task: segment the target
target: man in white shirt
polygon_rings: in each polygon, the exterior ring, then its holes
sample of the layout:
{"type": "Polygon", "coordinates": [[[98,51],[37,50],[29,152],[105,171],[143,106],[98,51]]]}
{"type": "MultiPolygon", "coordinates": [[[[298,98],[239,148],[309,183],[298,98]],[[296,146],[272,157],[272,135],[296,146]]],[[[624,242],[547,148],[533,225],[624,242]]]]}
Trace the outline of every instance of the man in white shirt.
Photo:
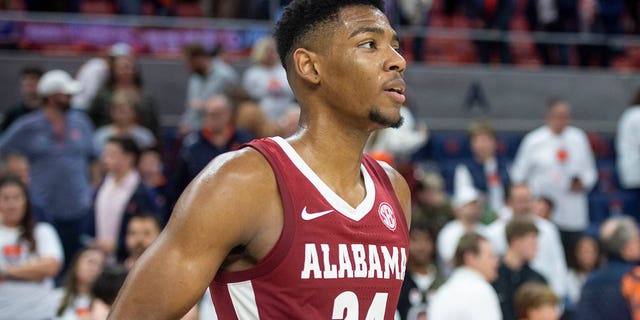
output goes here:
{"type": "Polygon", "coordinates": [[[640,206],[640,90],[631,105],[621,116],[618,123],[616,139],[617,169],[620,182],[623,188],[632,190],[637,194],[637,198],[640,206]]]}
{"type": "Polygon", "coordinates": [[[512,182],[516,184],[521,183],[527,183],[535,196],[542,196],[550,198],[555,204],[552,220],[560,230],[565,251],[571,250],[575,241],[588,226],[589,222],[587,194],[596,182],[597,174],[594,158],[585,132],[581,129],[569,125],[570,119],[571,107],[566,101],[553,99],[548,105],[546,116],[546,125],[534,130],[525,136],[518,150],[511,172],[512,182]]]}
{"type": "Polygon", "coordinates": [[[487,235],[494,249],[498,255],[502,255],[507,249],[506,232],[506,226],[512,218],[522,218],[529,219],[533,221],[538,230],[538,244],[535,257],[530,263],[531,268],[543,275],[557,296],[563,298],[567,293],[567,285],[566,281],[567,273],[567,269],[564,252],[557,227],[552,223],[533,214],[531,210],[533,202],[531,192],[528,186],[524,184],[511,185],[508,190],[508,194],[506,206],[501,211],[501,219],[497,220],[487,227],[487,235]]]}
{"type": "Polygon", "coordinates": [[[452,203],[455,219],[447,223],[442,229],[438,235],[437,240],[437,251],[442,271],[447,275],[452,269],[452,259],[459,241],[462,236],[468,232],[477,232],[484,236],[485,226],[480,223],[480,218],[482,205],[480,196],[476,189],[469,187],[457,189],[454,193],[452,203]]]}
{"type": "Polygon", "coordinates": [[[428,319],[433,320],[502,320],[502,315],[497,294],[489,283],[497,278],[498,260],[487,240],[476,233],[467,233],[460,240],[456,249],[454,260],[456,268],[446,283],[433,295],[428,311],[428,319]]]}

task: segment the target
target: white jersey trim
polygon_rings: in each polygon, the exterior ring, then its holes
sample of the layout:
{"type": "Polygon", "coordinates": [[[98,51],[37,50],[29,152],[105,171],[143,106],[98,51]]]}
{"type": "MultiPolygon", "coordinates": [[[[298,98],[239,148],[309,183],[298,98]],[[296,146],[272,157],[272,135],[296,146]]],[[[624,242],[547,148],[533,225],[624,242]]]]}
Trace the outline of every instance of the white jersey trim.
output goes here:
{"type": "Polygon", "coordinates": [[[228,289],[231,300],[238,319],[259,320],[259,315],[254,292],[251,281],[242,281],[244,282],[231,283],[227,284],[228,289]]]}
{"type": "Polygon", "coordinates": [[[271,139],[277,143],[297,168],[315,187],[319,192],[333,207],[336,211],[349,218],[355,221],[359,221],[367,215],[373,208],[375,197],[375,186],[371,177],[364,165],[361,163],[361,170],[365,185],[365,189],[366,195],[362,202],[355,208],[350,205],[325,184],[297,153],[289,143],[284,139],[280,137],[271,137],[271,139]]]}

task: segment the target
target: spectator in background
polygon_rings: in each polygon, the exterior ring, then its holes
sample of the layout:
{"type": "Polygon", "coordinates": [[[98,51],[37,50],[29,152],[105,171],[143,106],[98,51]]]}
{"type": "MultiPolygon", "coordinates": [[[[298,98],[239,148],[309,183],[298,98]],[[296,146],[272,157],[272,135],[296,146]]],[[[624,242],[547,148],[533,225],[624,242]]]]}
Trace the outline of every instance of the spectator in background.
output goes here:
{"type": "Polygon", "coordinates": [[[102,271],[105,261],[105,255],[101,251],[91,248],[83,248],[73,259],[67,272],[64,286],[60,291],[60,303],[56,313],[56,319],[63,320],[89,320],[92,299],[91,290],[94,282],[102,271]]]}
{"type": "Polygon", "coordinates": [[[180,124],[180,132],[183,136],[192,131],[199,131],[202,126],[202,113],[206,100],[214,95],[227,94],[238,83],[238,76],[235,70],[220,59],[213,57],[201,44],[192,44],[187,46],[183,49],[185,61],[191,74],[188,82],[185,109],[180,124]]]}
{"type": "MultiPolygon", "coordinates": [[[[28,158],[21,154],[16,152],[10,152],[0,156],[0,175],[5,175],[17,177],[30,191],[30,167],[28,158]]],[[[29,196],[32,209],[33,217],[36,222],[45,222],[53,224],[53,218],[50,212],[45,207],[39,195],[29,192],[29,196]]]]}
{"type": "Polygon", "coordinates": [[[541,283],[535,282],[530,282],[522,285],[517,291],[514,298],[515,300],[517,319],[522,320],[558,320],[560,317],[560,312],[559,308],[560,300],[549,287],[541,283]]]}
{"type": "MultiPolygon", "coordinates": [[[[575,16],[576,8],[575,1],[558,0],[554,1],[550,0],[527,0],[526,14],[530,30],[534,31],[554,33],[557,32],[565,32],[569,31],[567,24],[569,20],[575,16]]],[[[558,44],[551,44],[548,39],[537,39],[536,48],[541,59],[544,65],[567,65],[569,61],[568,49],[566,45],[558,44]]]]}
{"type": "Polygon", "coordinates": [[[157,238],[161,230],[161,224],[157,217],[153,214],[142,212],[132,216],[127,224],[126,228],[125,245],[126,243],[127,256],[124,261],[124,265],[130,270],[142,254],[157,238]]]}
{"type": "Polygon", "coordinates": [[[87,111],[94,124],[95,127],[101,127],[109,124],[114,121],[111,111],[115,95],[120,92],[128,92],[129,96],[128,100],[133,101],[133,105],[136,109],[136,117],[134,121],[150,130],[155,135],[156,139],[160,139],[160,124],[154,100],[152,96],[144,91],[141,73],[137,65],[133,55],[121,55],[113,58],[109,67],[109,74],[105,83],[92,101],[87,111]]]}
{"type": "Polygon", "coordinates": [[[454,179],[454,188],[474,188],[482,193],[486,201],[483,213],[483,222],[488,223],[492,222],[498,215],[504,205],[505,191],[508,189],[510,180],[505,159],[498,158],[496,152],[496,138],[494,129],[489,123],[483,122],[477,122],[472,124],[468,130],[469,134],[470,148],[472,152],[472,158],[465,160],[456,167],[454,179]]]}
{"type": "Polygon", "coordinates": [[[400,113],[404,120],[402,124],[399,128],[387,128],[373,132],[368,140],[364,150],[369,153],[374,152],[384,152],[390,155],[396,163],[404,163],[410,160],[411,155],[426,143],[428,136],[428,129],[424,123],[417,124],[409,108],[401,106],[400,113]]]}
{"type": "Polygon", "coordinates": [[[436,239],[441,230],[454,216],[452,207],[444,190],[444,182],[442,177],[436,172],[427,172],[420,170],[416,170],[417,182],[415,193],[415,201],[413,207],[413,215],[415,219],[425,221],[425,223],[436,239]]]}
{"type": "Polygon", "coordinates": [[[445,279],[439,270],[436,264],[435,246],[434,241],[435,237],[423,220],[418,218],[413,221],[410,230],[409,255],[407,263],[407,270],[401,291],[398,306],[398,311],[402,320],[411,320],[420,319],[416,316],[422,312],[426,312],[432,294],[443,284],[445,279]]]}
{"type": "Polygon", "coordinates": [[[421,34],[427,26],[429,15],[433,0],[396,0],[397,8],[399,12],[400,23],[408,27],[413,27],[416,32],[413,36],[413,57],[414,61],[419,62],[423,61],[424,57],[424,45],[425,37],[421,34]]]}
{"type": "MultiPolygon", "coordinates": [[[[117,11],[119,14],[132,15],[143,15],[143,0],[117,0],[116,3],[117,7],[117,11]]],[[[176,0],[151,0],[150,2],[153,7],[153,14],[161,16],[170,16],[175,14],[175,8],[176,0]]]]}
{"type": "Polygon", "coordinates": [[[568,294],[568,302],[565,312],[575,312],[575,308],[580,298],[582,288],[592,271],[599,267],[601,260],[600,253],[600,249],[596,240],[588,235],[583,235],[576,243],[575,251],[570,254],[568,276],[567,274],[568,294]]]}
{"type": "Polygon", "coordinates": [[[280,122],[294,102],[294,98],[293,93],[288,83],[286,72],[284,68],[280,63],[273,38],[267,37],[257,41],[253,47],[252,52],[252,64],[245,72],[242,81],[243,88],[247,91],[252,98],[259,102],[261,108],[269,120],[275,122],[280,122]]]}
{"type": "Polygon", "coordinates": [[[537,216],[548,221],[552,221],[552,214],[554,210],[555,206],[552,200],[546,197],[539,197],[534,200],[532,208],[532,213],[537,216]]]}
{"type": "Polygon", "coordinates": [[[133,49],[127,43],[119,42],[109,47],[106,53],[102,56],[95,57],[90,59],[81,65],[76,75],[76,80],[82,84],[82,88],[72,99],[72,107],[83,110],[87,110],[98,93],[104,86],[109,76],[111,66],[116,58],[122,56],[129,56],[133,55],[133,49]]]}
{"type": "Polygon", "coordinates": [[[594,320],[600,319],[605,320],[611,319],[622,320],[631,319],[630,308],[622,293],[622,279],[640,260],[640,235],[634,219],[627,216],[617,216],[607,219],[602,225],[600,231],[600,241],[607,259],[606,263],[591,273],[585,282],[577,308],[577,320],[583,320],[587,319],[594,320]]]}
{"type": "MultiPolygon", "coordinates": [[[[615,147],[616,149],[617,171],[620,183],[623,188],[630,190],[635,193],[640,204],[640,90],[638,90],[630,106],[622,114],[618,122],[615,147]]],[[[640,213],[640,207],[635,211],[640,213]]]]}
{"type": "Polygon", "coordinates": [[[507,204],[503,209],[505,218],[494,221],[487,229],[487,234],[494,248],[499,255],[505,252],[507,245],[506,226],[512,218],[523,219],[528,219],[534,222],[538,230],[538,241],[537,252],[531,262],[531,267],[538,272],[542,274],[559,297],[565,297],[567,292],[567,286],[566,282],[567,270],[565,256],[557,227],[552,223],[536,216],[531,213],[532,201],[531,190],[527,185],[521,184],[510,186],[508,191],[507,204]]]}
{"type": "Polygon", "coordinates": [[[589,223],[587,195],[596,182],[597,176],[594,157],[585,132],[581,129],[569,125],[571,118],[571,107],[568,102],[558,99],[551,99],[548,104],[545,125],[527,134],[522,141],[515,158],[511,172],[512,183],[527,183],[536,197],[542,196],[550,198],[555,204],[555,209],[552,215],[552,219],[560,231],[565,252],[572,252],[575,241],[587,227],[589,223]]]}
{"type": "Polygon", "coordinates": [[[501,63],[508,64],[512,61],[510,49],[506,34],[509,30],[510,24],[514,9],[514,0],[467,0],[467,14],[471,21],[471,25],[478,29],[491,30],[499,33],[494,34],[500,36],[496,39],[488,40],[482,39],[474,40],[479,58],[480,63],[487,64],[491,62],[491,55],[494,51],[499,53],[501,63]]]}
{"type": "Polygon", "coordinates": [[[456,248],[461,237],[468,232],[477,232],[482,235],[486,233],[485,226],[480,223],[480,217],[482,205],[479,193],[474,188],[464,188],[455,191],[453,199],[453,207],[455,220],[448,222],[442,229],[437,238],[437,251],[443,271],[447,274],[450,272],[456,248]]]}
{"type": "Polygon", "coordinates": [[[240,86],[234,86],[228,95],[234,107],[233,119],[235,128],[248,131],[258,138],[270,137],[280,135],[282,131],[282,125],[278,122],[269,120],[257,101],[251,98],[244,88],[240,86]]]}
{"type": "Polygon", "coordinates": [[[19,82],[20,82],[20,91],[21,101],[7,109],[0,125],[0,131],[4,131],[17,119],[22,116],[38,109],[41,104],[41,99],[37,92],[37,88],[38,82],[43,73],[41,69],[37,67],[26,67],[21,70],[19,82]]]}
{"type": "Polygon", "coordinates": [[[136,123],[137,116],[136,99],[135,95],[129,91],[119,90],[114,92],[111,98],[110,111],[112,122],[96,129],[94,136],[94,143],[97,149],[101,152],[110,137],[116,136],[125,137],[129,137],[135,141],[139,149],[148,149],[157,146],[158,143],[151,130],[136,123]]]}
{"type": "Polygon", "coordinates": [[[170,186],[164,173],[164,166],[161,154],[155,150],[151,149],[149,150],[145,150],[141,152],[137,168],[143,183],[148,187],[153,190],[156,196],[156,201],[164,210],[165,221],[167,221],[171,211],[170,206],[168,202],[171,190],[170,191],[170,186]]]}
{"type": "Polygon", "coordinates": [[[223,95],[215,95],[206,100],[203,110],[203,128],[197,132],[192,132],[184,139],[179,161],[174,185],[177,193],[176,198],[199,172],[213,159],[217,156],[228,151],[237,150],[244,143],[251,141],[253,137],[250,133],[240,130],[236,130],[233,125],[232,118],[232,107],[227,96],[223,95]]]}
{"type": "Polygon", "coordinates": [[[428,318],[438,320],[444,319],[449,320],[501,320],[502,316],[498,296],[489,283],[497,278],[498,261],[488,241],[480,235],[475,233],[468,233],[461,237],[456,249],[453,261],[456,268],[447,281],[437,291],[431,299],[428,311],[428,318]],[[463,307],[460,303],[465,302],[463,307]]]}
{"type": "Polygon", "coordinates": [[[120,289],[123,285],[127,277],[128,271],[124,266],[115,264],[106,266],[93,284],[91,292],[94,298],[91,305],[91,315],[90,319],[95,320],[106,320],[107,317],[120,289]]]}
{"type": "Polygon", "coordinates": [[[498,295],[504,320],[516,320],[516,310],[514,300],[514,296],[518,288],[525,283],[530,281],[546,283],[546,279],[540,274],[528,265],[534,258],[538,250],[538,229],[532,220],[522,217],[514,217],[506,226],[506,235],[508,246],[506,251],[502,257],[498,271],[498,277],[492,284],[498,295]]]}
{"type": "Polygon", "coordinates": [[[109,256],[115,256],[119,261],[123,261],[126,257],[125,235],[128,222],[135,213],[146,211],[155,214],[160,218],[161,212],[153,192],[142,183],[140,176],[136,169],[137,162],[139,155],[139,149],[132,139],[125,137],[113,137],[108,140],[101,158],[107,172],[103,182],[97,189],[92,213],[86,227],[85,233],[96,238],[92,245],[104,252],[109,256]]]}
{"type": "Polygon", "coordinates": [[[0,258],[0,316],[5,319],[49,319],[55,314],[58,300],[54,294],[53,279],[61,269],[64,259],[63,250],[57,234],[53,227],[46,223],[35,223],[32,216],[27,189],[18,179],[11,177],[0,178],[0,247],[2,251],[0,258]]]}
{"type": "Polygon", "coordinates": [[[90,162],[96,155],[92,141],[93,129],[90,121],[82,111],[70,110],[70,96],[78,92],[80,84],[72,79],[69,74],[61,70],[53,70],[44,74],[38,85],[38,93],[43,99],[42,109],[25,116],[13,123],[0,139],[0,154],[11,152],[18,152],[28,157],[31,170],[30,179],[31,192],[38,195],[43,205],[53,216],[54,224],[60,236],[67,257],[72,257],[81,247],[79,236],[81,228],[91,205],[92,193],[89,176],[90,162]]]}

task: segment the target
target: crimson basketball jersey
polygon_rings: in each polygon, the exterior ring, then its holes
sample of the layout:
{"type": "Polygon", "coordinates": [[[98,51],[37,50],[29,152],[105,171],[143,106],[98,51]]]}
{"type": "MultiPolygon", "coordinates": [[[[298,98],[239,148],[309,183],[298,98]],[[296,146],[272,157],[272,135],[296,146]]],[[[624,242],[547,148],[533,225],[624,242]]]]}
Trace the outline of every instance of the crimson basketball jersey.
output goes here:
{"type": "Polygon", "coordinates": [[[321,319],[374,320],[393,319],[405,273],[408,250],[408,229],[404,214],[387,174],[375,160],[365,154],[361,167],[367,194],[364,199],[355,209],[337,195],[315,174],[284,139],[278,137],[252,141],[249,145],[260,152],[268,161],[275,174],[284,210],[284,224],[282,234],[272,250],[252,269],[236,272],[219,271],[210,286],[211,295],[219,319],[321,319]]]}

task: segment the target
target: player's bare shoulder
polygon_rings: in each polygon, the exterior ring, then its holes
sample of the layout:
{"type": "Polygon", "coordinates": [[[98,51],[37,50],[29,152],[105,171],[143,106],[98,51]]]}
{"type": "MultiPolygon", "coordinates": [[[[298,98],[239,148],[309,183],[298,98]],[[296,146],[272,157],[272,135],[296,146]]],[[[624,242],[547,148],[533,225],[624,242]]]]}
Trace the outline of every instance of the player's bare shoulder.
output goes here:
{"type": "Polygon", "coordinates": [[[395,193],[400,201],[408,223],[410,222],[411,214],[411,196],[410,189],[406,180],[400,173],[387,163],[383,161],[378,161],[387,174],[394,188],[395,193]]]}
{"type": "Polygon", "coordinates": [[[223,154],[211,161],[189,185],[180,198],[173,213],[178,220],[181,216],[205,215],[205,219],[223,220],[228,218],[239,224],[243,224],[247,227],[255,226],[257,221],[267,214],[280,214],[281,208],[277,186],[274,174],[268,162],[259,152],[252,148],[243,148],[243,149],[223,154]]]}

